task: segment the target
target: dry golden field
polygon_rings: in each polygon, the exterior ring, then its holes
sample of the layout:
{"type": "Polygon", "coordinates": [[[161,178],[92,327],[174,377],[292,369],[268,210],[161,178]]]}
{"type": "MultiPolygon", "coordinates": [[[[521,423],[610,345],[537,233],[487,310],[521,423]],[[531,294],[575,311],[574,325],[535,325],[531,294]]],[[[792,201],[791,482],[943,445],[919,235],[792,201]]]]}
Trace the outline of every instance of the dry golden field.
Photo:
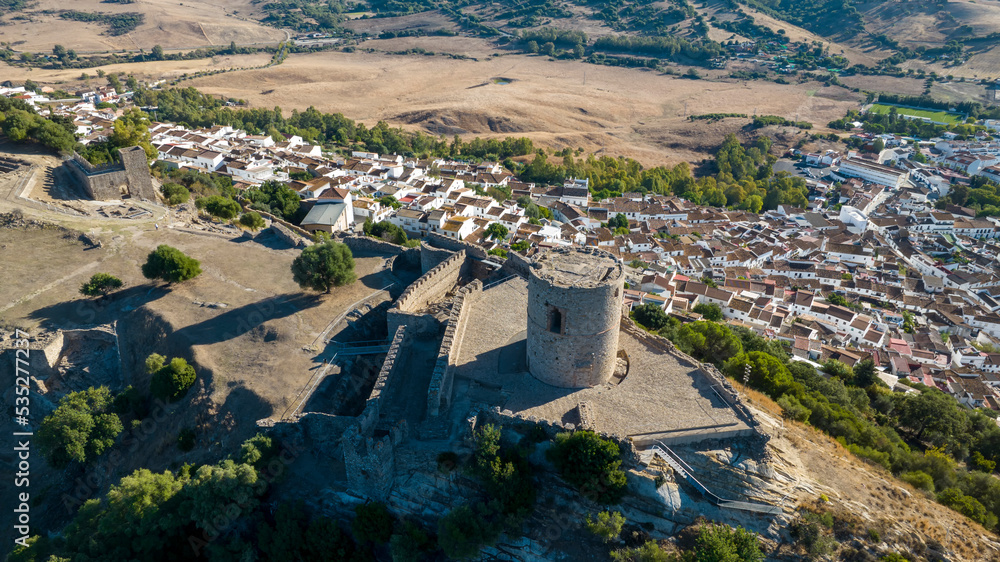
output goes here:
{"type": "MultiPolygon", "coordinates": [[[[649,165],[700,160],[715,148],[727,132],[736,132],[749,122],[745,119],[729,119],[713,124],[687,121],[687,115],[713,113],[773,114],[811,122],[820,127],[858,105],[858,96],[844,89],[817,84],[781,85],[770,82],[691,80],[644,70],[597,66],[574,61],[551,61],[544,57],[517,55],[458,61],[444,56],[399,56],[376,53],[326,52],[294,56],[280,66],[261,70],[222,74],[186,82],[205,92],[246,99],[254,106],[304,109],[310,105],[327,112],[337,112],[372,125],[380,119],[391,124],[449,135],[526,136],[551,147],[582,147],[587,151],[632,156],[649,165]],[[500,77],[511,80],[505,84],[493,82],[500,77]]],[[[393,51],[416,40],[394,40],[393,51]]]]}
{"type": "Polygon", "coordinates": [[[3,18],[4,25],[0,26],[0,42],[9,42],[16,51],[49,52],[54,44],[59,44],[82,53],[127,49],[144,49],[148,51],[157,44],[165,48],[190,49],[215,45],[228,45],[232,40],[242,45],[265,43],[275,44],[287,37],[281,30],[264,26],[255,20],[252,0],[139,0],[131,4],[104,3],[99,0],[75,0],[68,2],[57,0],[39,0],[21,14],[27,16],[27,20],[13,20],[11,14],[3,18]],[[63,19],[56,14],[44,14],[43,11],[70,10],[111,13],[138,12],[146,16],[144,24],[128,35],[110,36],[105,27],[95,23],[86,23],[63,19]]]}

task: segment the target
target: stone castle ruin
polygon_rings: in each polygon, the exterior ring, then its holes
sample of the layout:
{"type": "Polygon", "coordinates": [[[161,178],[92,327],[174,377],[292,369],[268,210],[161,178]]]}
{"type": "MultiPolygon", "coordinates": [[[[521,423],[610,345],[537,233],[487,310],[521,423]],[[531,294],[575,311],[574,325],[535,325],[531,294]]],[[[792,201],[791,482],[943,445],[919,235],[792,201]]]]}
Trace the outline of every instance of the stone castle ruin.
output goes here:
{"type": "Polygon", "coordinates": [[[146,154],[140,146],[119,149],[120,162],[111,163],[98,166],[91,165],[85,158],[74,152],[72,157],[64,162],[63,166],[84,190],[89,197],[95,200],[116,200],[133,198],[151,201],[156,201],[156,194],[153,185],[146,154]]]}
{"type": "Polygon", "coordinates": [[[358,395],[368,397],[358,416],[332,416],[330,411],[308,412],[278,423],[278,432],[299,432],[314,439],[323,434],[323,452],[343,461],[342,480],[351,492],[378,499],[406,513],[436,486],[454,487],[454,481],[423,473],[439,452],[464,447],[477,423],[536,424],[549,433],[580,428],[596,431],[620,443],[634,467],[644,450],[712,442],[737,448],[749,458],[765,459],[764,445],[769,438],[728,381],[716,369],[678,351],[669,341],[639,329],[623,312],[624,268],[612,255],[592,248],[555,248],[528,258],[513,253],[505,260],[487,255],[479,246],[433,234],[412,250],[364,237],[348,237],[341,239],[357,254],[389,255],[387,263],[404,263],[421,274],[388,308],[385,321],[391,338],[381,371],[374,383],[343,379],[335,384],[365,387],[358,395]]]}

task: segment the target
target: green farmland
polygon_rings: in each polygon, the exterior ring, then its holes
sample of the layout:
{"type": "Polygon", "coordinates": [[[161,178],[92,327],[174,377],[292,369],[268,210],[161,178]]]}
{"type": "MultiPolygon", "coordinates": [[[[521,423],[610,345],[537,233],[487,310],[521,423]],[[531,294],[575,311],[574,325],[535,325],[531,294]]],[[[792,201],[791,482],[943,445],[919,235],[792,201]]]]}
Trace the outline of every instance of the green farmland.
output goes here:
{"type": "Polygon", "coordinates": [[[954,114],[943,111],[924,110],[881,104],[872,104],[868,110],[873,113],[882,114],[889,114],[890,108],[895,107],[898,114],[929,118],[931,121],[948,124],[959,124],[964,122],[963,116],[959,114],[954,114]]]}

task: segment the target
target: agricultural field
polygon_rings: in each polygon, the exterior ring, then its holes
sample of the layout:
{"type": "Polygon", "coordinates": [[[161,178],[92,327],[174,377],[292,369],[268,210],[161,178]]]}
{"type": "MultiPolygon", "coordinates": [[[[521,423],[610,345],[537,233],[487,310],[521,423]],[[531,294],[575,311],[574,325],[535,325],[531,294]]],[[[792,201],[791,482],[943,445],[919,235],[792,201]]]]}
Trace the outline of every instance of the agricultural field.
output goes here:
{"type": "Polygon", "coordinates": [[[888,114],[891,108],[895,107],[898,113],[902,115],[908,115],[927,118],[934,122],[953,124],[960,123],[965,120],[962,115],[939,111],[924,110],[880,104],[872,104],[868,109],[868,111],[879,114],[888,114]]]}

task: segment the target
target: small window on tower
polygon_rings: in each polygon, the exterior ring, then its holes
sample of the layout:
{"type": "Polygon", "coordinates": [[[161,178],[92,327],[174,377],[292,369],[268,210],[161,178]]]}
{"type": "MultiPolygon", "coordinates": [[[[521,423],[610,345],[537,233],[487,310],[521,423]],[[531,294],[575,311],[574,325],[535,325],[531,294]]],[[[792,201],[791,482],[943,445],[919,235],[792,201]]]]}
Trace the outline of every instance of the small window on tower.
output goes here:
{"type": "Polygon", "coordinates": [[[549,325],[549,331],[553,333],[561,334],[563,329],[563,312],[554,306],[550,306],[548,315],[549,325]]]}

